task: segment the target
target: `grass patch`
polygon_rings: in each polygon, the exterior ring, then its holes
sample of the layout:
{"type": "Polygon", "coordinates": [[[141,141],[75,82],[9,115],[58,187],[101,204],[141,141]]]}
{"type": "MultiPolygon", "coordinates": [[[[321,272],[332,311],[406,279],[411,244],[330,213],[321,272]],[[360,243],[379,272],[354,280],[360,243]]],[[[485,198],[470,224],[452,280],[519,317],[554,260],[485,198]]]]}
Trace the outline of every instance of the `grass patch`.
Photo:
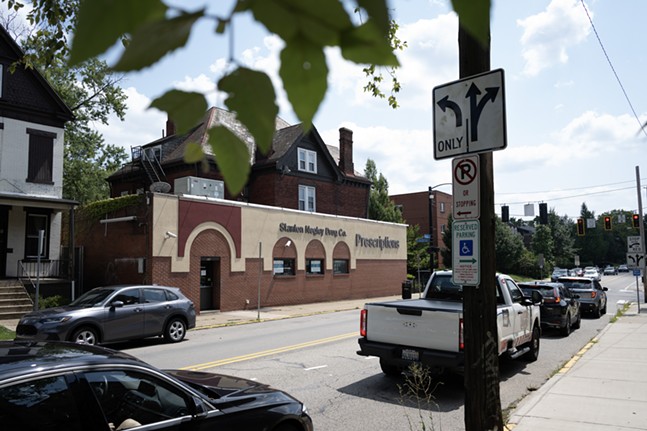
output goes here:
{"type": "Polygon", "coordinates": [[[618,319],[621,316],[630,308],[631,304],[630,302],[625,302],[622,308],[618,309],[615,315],[610,319],[610,323],[615,323],[618,319]]]}
{"type": "Polygon", "coordinates": [[[13,340],[15,337],[15,332],[6,328],[6,327],[0,325],[0,340],[13,340]]]}

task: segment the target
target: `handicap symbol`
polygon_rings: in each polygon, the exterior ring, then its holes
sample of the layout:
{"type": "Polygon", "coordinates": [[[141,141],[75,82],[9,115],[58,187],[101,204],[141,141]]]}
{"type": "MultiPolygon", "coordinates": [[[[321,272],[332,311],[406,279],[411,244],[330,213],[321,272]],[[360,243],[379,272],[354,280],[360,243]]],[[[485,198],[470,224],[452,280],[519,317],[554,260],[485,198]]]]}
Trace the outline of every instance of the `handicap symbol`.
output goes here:
{"type": "Polygon", "coordinates": [[[459,255],[462,256],[472,256],[473,254],[473,240],[461,240],[459,243],[459,255]]]}

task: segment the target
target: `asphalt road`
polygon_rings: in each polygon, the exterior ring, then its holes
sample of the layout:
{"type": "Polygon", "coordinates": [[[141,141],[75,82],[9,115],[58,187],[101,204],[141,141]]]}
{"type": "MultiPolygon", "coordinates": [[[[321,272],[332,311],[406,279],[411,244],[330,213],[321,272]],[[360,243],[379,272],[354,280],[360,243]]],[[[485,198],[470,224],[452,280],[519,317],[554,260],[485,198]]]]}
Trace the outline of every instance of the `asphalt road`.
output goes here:
{"type": "MultiPolygon", "coordinates": [[[[186,341],[175,345],[165,344],[156,339],[113,346],[127,351],[161,368],[189,368],[240,376],[264,382],[285,390],[306,403],[313,418],[317,430],[439,429],[454,430],[464,429],[464,393],[462,377],[451,375],[422,382],[428,386],[414,395],[407,389],[411,382],[403,378],[388,378],[381,373],[377,359],[356,356],[359,311],[351,311],[190,332],[186,341]]],[[[606,326],[616,309],[617,300],[636,300],[635,278],[628,274],[603,277],[602,284],[608,288],[608,314],[599,319],[584,316],[581,328],[567,337],[562,337],[555,331],[546,331],[542,336],[539,360],[533,363],[502,360],[500,366],[500,388],[502,409],[511,409],[523,397],[540,386],[606,326]]]]}

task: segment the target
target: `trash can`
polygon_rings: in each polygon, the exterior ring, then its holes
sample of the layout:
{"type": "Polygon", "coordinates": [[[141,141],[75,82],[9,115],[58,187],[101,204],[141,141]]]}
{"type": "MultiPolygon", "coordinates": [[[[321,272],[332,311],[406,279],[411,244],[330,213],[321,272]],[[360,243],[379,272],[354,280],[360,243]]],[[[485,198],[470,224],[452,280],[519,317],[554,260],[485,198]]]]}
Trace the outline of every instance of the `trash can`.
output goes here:
{"type": "Polygon", "coordinates": [[[402,298],[405,299],[411,299],[412,295],[412,281],[408,280],[402,283],[402,298]]]}

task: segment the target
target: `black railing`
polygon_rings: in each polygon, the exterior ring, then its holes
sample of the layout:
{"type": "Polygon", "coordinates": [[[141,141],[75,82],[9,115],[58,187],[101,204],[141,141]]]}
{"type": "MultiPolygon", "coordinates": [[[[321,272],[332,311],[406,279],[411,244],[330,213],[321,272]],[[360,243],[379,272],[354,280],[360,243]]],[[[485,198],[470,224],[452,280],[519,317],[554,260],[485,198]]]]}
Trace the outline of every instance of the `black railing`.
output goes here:
{"type": "Polygon", "coordinates": [[[69,278],[69,259],[63,260],[42,260],[39,262],[32,260],[22,260],[18,261],[18,278],[34,278],[38,277],[43,278],[60,278],[65,279],[69,278]]]}

